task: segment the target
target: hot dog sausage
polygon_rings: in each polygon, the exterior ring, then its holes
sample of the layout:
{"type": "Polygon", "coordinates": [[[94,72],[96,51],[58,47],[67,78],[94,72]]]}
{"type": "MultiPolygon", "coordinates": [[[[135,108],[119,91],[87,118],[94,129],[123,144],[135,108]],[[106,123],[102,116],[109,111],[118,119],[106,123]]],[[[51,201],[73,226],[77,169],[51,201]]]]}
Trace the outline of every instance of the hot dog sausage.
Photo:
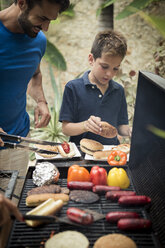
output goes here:
{"type": "Polygon", "coordinates": [[[147,196],[143,195],[134,195],[132,196],[122,196],[118,199],[118,203],[121,205],[142,205],[149,204],[151,202],[151,198],[147,196]]]}
{"type": "Polygon", "coordinates": [[[69,145],[65,140],[61,145],[65,153],[69,153],[70,151],[70,146],[69,145]]]}
{"type": "Polygon", "coordinates": [[[93,215],[84,211],[84,210],[79,209],[74,207],[71,207],[67,209],[67,217],[71,220],[77,222],[77,223],[85,225],[89,225],[93,223],[93,215]]]}
{"type": "Polygon", "coordinates": [[[124,196],[133,196],[137,194],[133,191],[124,191],[120,190],[122,191],[108,191],[105,196],[107,198],[105,199],[112,200],[114,201],[119,199],[119,197],[124,196]]]}
{"type": "Polygon", "coordinates": [[[110,212],[106,214],[106,220],[111,223],[116,223],[119,219],[124,218],[139,218],[139,214],[135,212],[121,211],[117,211],[113,212],[110,212]]]}
{"type": "Polygon", "coordinates": [[[151,222],[150,220],[141,218],[137,219],[131,218],[127,218],[129,219],[120,219],[117,224],[118,228],[122,230],[134,230],[145,229],[149,229],[151,226],[151,222]]]}
{"type": "Polygon", "coordinates": [[[116,186],[112,186],[100,185],[95,185],[93,188],[93,192],[96,193],[101,194],[106,192],[109,191],[114,190],[112,191],[118,190],[119,192],[120,188],[121,187],[116,186]]]}
{"type": "Polygon", "coordinates": [[[67,183],[67,187],[70,189],[77,190],[92,190],[92,189],[94,185],[92,182],[83,182],[75,181],[71,181],[67,183]]]}

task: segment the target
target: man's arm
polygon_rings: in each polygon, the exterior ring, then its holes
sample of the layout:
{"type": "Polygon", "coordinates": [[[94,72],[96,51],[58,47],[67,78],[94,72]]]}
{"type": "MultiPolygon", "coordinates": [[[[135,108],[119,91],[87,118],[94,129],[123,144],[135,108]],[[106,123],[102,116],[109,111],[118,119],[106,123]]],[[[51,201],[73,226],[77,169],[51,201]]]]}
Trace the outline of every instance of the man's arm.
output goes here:
{"type": "Polygon", "coordinates": [[[34,115],[35,127],[38,128],[47,126],[50,120],[50,115],[46,100],[45,98],[43,89],[42,84],[42,75],[40,69],[40,65],[39,65],[28,86],[27,93],[36,101],[37,105],[37,106],[35,109],[34,115]]]}
{"type": "Polygon", "coordinates": [[[1,194],[0,195],[0,226],[4,225],[10,218],[11,213],[12,214],[18,219],[16,220],[23,221],[23,219],[22,215],[19,211],[16,205],[10,200],[6,198],[1,194]]]}

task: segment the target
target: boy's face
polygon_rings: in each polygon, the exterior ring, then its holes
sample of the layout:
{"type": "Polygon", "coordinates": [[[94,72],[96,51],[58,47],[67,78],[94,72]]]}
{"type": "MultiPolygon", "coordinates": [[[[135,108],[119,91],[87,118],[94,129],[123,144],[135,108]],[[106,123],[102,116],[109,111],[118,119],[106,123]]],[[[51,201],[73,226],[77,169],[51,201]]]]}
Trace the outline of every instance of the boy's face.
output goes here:
{"type": "Polygon", "coordinates": [[[95,60],[92,54],[89,54],[89,62],[92,67],[91,72],[92,77],[94,81],[93,83],[101,85],[105,85],[109,84],[109,82],[117,73],[119,69],[122,59],[120,56],[111,56],[104,53],[103,53],[101,57],[102,58],[98,58],[95,60]]]}
{"type": "Polygon", "coordinates": [[[26,4],[24,5],[25,7],[21,9],[21,12],[19,16],[18,17],[18,21],[20,25],[24,32],[25,33],[29,36],[33,38],[37,36],[37,35],[40,30],[47,31],[51,20],[55,20],[57,17],[60,9],[60,5],[58,4],[52,4],[45,0],[43,0],[41,6],[37,5],[35,5],[32,9],[28,10],[26,4]]]}

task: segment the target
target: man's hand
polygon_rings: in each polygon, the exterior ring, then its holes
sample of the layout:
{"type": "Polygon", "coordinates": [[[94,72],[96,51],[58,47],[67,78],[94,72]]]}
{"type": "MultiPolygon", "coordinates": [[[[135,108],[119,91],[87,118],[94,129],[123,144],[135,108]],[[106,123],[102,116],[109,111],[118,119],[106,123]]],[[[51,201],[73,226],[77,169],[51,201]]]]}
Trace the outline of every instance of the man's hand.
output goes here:
{"type": "Polygon", "coordinates": [[[6,198],[1,194],[0,195],[0,226],[1,226],[7,222],[10,218],[10,215],[13,214],[16,218],[17,220],[22,221],[23,219],[22,215],[19,211],[16,205],[10,200],[6,198]]]}
{"type": "Polygon", "coordinates": [[[96,134],[100,134],[102,130],[101,127],[101,118],[99,117],[94,116],[90,116],[90,117],[86,122],[85,120],[85,125],[86,131],[88,131],[92,132],[96,134]]]}
{"type": "Polygon", "coordinates": [[[35,128],[39,128],[47,126],[51,118],[48,107],[46,103],[47,102],[42,101],[44,102],[38,102],[37,107],[35,109],[34,114],[35,128]]]}
{"type": "MultiPolygon", "coordinates": [[[[4,143],[2,139],[0,137],[0,146],[4,146],[4,143]]],[[[2,128],[0,128],[0,132],[4,132],[5,133],[2,128]]]]}

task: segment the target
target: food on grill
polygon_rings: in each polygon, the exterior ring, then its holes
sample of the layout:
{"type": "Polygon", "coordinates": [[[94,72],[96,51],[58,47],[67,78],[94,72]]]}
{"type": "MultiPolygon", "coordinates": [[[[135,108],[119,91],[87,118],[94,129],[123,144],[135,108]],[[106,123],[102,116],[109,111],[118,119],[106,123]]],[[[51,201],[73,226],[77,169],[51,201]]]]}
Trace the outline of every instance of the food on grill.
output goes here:
{"type": "Polygon", "coordinates": [[[119,220],[125,218],[138,218],[140,217],[138,213],[134,212],[126,211],[113,211],[115,212],[110,212],[106,214],[106,220],[111,223],[115,223],[119,220]]]}
{"type": "Polygon", "coordinates": [[[115,190],[119,191],[120,189],[120,187],[114,186],[100,185],[95,185],[92,190],[93,190],[94,193],[102,194],[109,191],[115,191],[115,190]]]}
{"type": "Polygon", "coordinates": [[[50,193],[45,194],[47,193],[43,194],[36,194],[30,195],[26,197],[26,206],[33,207],[33,206],[37,206],[47,200],[51,198],[55,200],[55,201],[60,200],[62,200],[64,204],[67,204],[69,200],[69,196],[67,194],[59,193],[56,194],[50,193]]]}
{"type": "MultiPolygon", "coordinates": [[[[53,151],[58,153],[58,147],[57,146],[49,145],[45,145],[35,144],[36,147],[40,149],[43,149],[49,151],[53,151]]],[[[42,153],[40,153],[38,152],[39,155],[46,158],[51,158],[57,156],[57,154],[42,153]]]]}
{"type": "Polygon", "coordinates": [[[90,172],[90,178],[91,182],[95,185],[107,185],[107,172],[104,168],[97,166],[93,166],[90,172]]]}
{"type": "Polygon", "coordinates": [[[130,238],[125,235],[121,234],[110,234],[103,236],[96,240],[96,242],[94,244],[93,248],[137,248],[137,247],[134,241],[130,238]]]}
{"type": "Polygon", "coordinates": [[[107,182],[109,186],[118,186],[122,189],[125,189],[129,187],[130,183],[130,181],[126,172],[123,168],[117,168],[115,167],[109,171],[107,179],[107,182]]]}
{"type": "Polygon", "coordinates": [[[69,195],[70,191],[67,187],[61,187],[61,192],[59,193],[61,193],[69,195]]]}
{"type": "Polygon", "coordinates": [[[124,152],[116,150],[113,150],[109,155],[107,161],[109,165],[114,166],[118,166],[125,165],[127,162],[127,154],[124,152]]]}
{"type": "Polygon", "coordinates": [[[85,139],[81,139],[80,143],[80,147],[81,151],[87,154],[92,155],[94,154],[94,152],[103,150],[104,146],[99,142],[91,139],[89,139],[83,138],[85,139]]]}
{"type": "Polygon", "coordinates": [[[113,126],[107,122],[103,121],[101,123],[102,130],[100,135],[106,138],[114,138],[117,134],[117,129],[113,126]]]}
{"type": "Polygon", "coordinates": [[[145,205],[150,203],[151,202],[151,198],[147,196],[143,195],[134,195],[132,196],[122,196],[118,199],[118,203],[121,205],[145,205]]]}
{"type": "Polygon", "coordinates": [[[76,152],[75,151],[74,144],[70,142],[69,143],[65,143],[63,144],[58,146],[58,149],[62,157],[71,158],[74,156],[75,156],[76,152]],[[69,145],[69,149],[68,147],[69,145]]]}
{"type": "Polygon", "coordinates": [[[89,248],[89,242],[86,236],[83,234],[79,232],[75,231],[65,231],[54,235],[52,238],[48,239],[46,243],[45,244],[45,248],[89,248]]]}
{"type": "Polygon", "coordinates": [[[85,167],[77,165],[73,165],[69,167],[68,172],[67,178],[67,182],[74,181],[83,181],[87,182],[85,181],[90,181],[90,176],[89,172],[85,167]]]}
{"type": "Polygon", "coordinates": [[[110,155],[111,151],[112,150],[107,150],[103,151],[97,151],[93,153],[93,158],[97,160],[107,160],[109,155],[110,155]]]}
{"type": "Polygon", "coordinates": [[[151,221],[147,219],[140,218],[136,219],[132,218],[128,218],[126,219],[120,219],[117,224],[118,228],[122,230],[126,230],[125,231],[129,230],[133,231],[131,230],[147,229],[151,228],[151,221]]]}
{"type": "Polygon", "coordinates": [[[117,150],[122,151],[128,154],[130,151],[130,144],[121,144],[117,146],[112,148],[112,150],[117,150]]]}
{"type": "Polygon", "coordinates": [[[71,181],[67,183],[67,187],[72,190],[87,190],[91,191],[94,185],[92,182],[83,182],[75,181],[71,181]]]}
{"type": "Polygon", "coordinates": [[[124,196],[129,196],[136,195],[136,192],[132,191],[125,191],[119,190],[121,191],[111,191],[107,192],[105,196],[107,200],[110,200],[115,201],[119,199],[119,197],[124,196]]]}
{"type": "Polygon", "coordinates": [[[70,200],[77,202],[84,203],[93,203],[99,200],[99,196],[97,194],[90,191],[82,190],[72,190],[69,196],[70,200]]]}
{"type": "Polygon", "coordinates": [[[41,163],[37,163],[35,169],[32,174],[33,182],[35,185],[40,186],[51,184],[53,182],[58,182],[60,174],[59,171],[55,165],[51,163],[47,162],[43,162],[41,163]]]}
{"type": "MultiPolygon", "coordinates": [[[[25,214],[30,215],[41,215],[45,216],[52,215],[60,211],[63,206],[63,202],[62,200],[58,200],[56,201],[52,199],[48,199],[48,200],[41,204],[37,207],[30,211],[25,214]]],[[[42,221],[26,220],[26,224],[33,227],[37,226],[43,223],[42,221]]]]}
{"type": "Polygon", "coordinates": [[[33,194],[37,194],[50,193],[60,193],[61,191],[61,187],[59,185],[51,184],[52,185],[47,185],[34,188],[28,191],[27,194],[28,196],[33,194]]]}
{"type": "Polygon", "coordinates": [[[78,223],[84,225],[89,225],[93,223],[93,215],[91,213],[85,212],[85,211],[78,208],[72,207],[71,207],[67,209],[67,216],[70,220],[78,223]]]}

